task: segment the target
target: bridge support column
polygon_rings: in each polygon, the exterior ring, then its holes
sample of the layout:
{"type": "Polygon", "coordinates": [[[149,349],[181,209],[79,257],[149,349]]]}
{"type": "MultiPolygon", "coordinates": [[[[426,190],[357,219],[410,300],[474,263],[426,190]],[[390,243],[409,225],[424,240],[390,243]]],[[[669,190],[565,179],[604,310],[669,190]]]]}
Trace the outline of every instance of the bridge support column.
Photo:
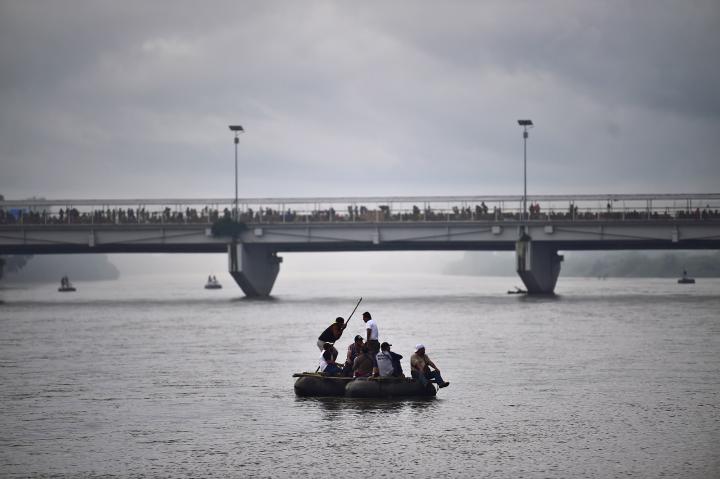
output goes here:
{"type": "Polygon", "coordinates": [[[546,243],[533,243],[529,237],[526,239],[521,239],[516,242],[516,270],[521,279],[526,287],[528,294],[553,294],[556,283],[560,272],[563,256],[557,254],[557,249],[551,245],[546,243]]]}
{"type": "Polygon", "coordinates": [[[265,246],[249,245],[238,243],[232,243],[228,245],[229,271],[247,297],[264,297],[269,296],[278,274],[282,258],[277,256],[276,251],[265,246]]]}

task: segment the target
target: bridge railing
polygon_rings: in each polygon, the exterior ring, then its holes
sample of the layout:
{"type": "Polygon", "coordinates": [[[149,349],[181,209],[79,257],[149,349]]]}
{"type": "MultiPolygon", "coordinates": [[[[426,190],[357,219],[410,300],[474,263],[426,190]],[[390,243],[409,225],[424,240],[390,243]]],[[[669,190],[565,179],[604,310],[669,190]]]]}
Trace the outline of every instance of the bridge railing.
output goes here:
{"type": "MultiPolygon", "coordinates": [[[[238,220],[250,224],[303,223],[458,222],[494,222],[527,220],[531,222],[650,221],[720,220],[720,194],[667,195],[546,195],[528,197],[527,211],[523,212],[522,198],[517,196],[389,197],[345,198],[269,198],[243,199],[238,201],[238,220]]],[[[155,199],[115,200],[0,200],[0,225],[45,225],[72,224],[93,225],[212,224],[220,219],[233,217],[233,201],[228,199],[155,199]]]]}

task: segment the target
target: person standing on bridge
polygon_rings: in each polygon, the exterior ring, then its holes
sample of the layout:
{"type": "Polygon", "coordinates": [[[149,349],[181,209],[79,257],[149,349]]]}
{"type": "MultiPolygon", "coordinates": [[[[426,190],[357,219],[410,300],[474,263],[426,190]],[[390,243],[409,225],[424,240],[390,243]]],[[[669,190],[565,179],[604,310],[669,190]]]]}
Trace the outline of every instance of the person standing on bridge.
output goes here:
{"type": "Polygon", "coordinates": [[[333,344],[340,339],[346,326],[342,317],[337,317],[334,323],[325,329],[318,338],[317,345],[320,351],[323,351],[325,343],[329,343],[332,345],[333,359],[334,361],[336,359],[339,353],[333,344]]]}

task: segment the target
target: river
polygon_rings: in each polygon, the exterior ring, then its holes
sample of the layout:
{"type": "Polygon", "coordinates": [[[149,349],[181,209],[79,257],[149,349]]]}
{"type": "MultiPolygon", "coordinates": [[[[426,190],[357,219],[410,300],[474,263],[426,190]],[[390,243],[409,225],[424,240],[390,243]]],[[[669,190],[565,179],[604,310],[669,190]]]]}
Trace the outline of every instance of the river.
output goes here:
{"type": "MultiPolygon", "coordinates": [[[[77,283],[77,293],[57,293],[57,285],[3,286],[0,299],[0,477],[52,476],[57,477],[485,477],[500,478],[587,477],[720,477],[720,279],[700,279],[696,285],[679,285],[672,279],[606,279],[560,278],[555,298],[535,298],[505,294],[519,279],[432,275],[281,274],[271,300],[247,300],[226,274],[222,291],[203,290],[204,276],[170,275],[127,276],[116,281],[77,283]],[[381,339],[391,342],[406,368],[415,343],[422,342],[451,385],[431,400],[382,401],[296,398],[291,374],[317,367],[316,336],[339,315],[348,316],[359,296],[365,297],[358,313],[368,309],[379,324],[381,339]]],[[[357,312],[340,344],[343,350],[363,324],[357,312]]]]}

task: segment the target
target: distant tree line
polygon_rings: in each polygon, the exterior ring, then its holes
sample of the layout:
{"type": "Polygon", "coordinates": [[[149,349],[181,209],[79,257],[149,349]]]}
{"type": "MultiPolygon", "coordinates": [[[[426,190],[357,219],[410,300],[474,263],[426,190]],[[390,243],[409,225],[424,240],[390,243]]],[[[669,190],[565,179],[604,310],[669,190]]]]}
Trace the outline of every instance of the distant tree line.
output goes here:
{"type": "Polygon", "coordinates": [[[106,254],[86,254],[84,255],[48,255],[26,256],[16,255],[0,258],[0,263],[4,264],[0,276],[4,281],[19,282],[55,282],[65,275],[69,276],[71,280],[110,280],[119,278],[119,271],[108,259],[106,254]]]}

